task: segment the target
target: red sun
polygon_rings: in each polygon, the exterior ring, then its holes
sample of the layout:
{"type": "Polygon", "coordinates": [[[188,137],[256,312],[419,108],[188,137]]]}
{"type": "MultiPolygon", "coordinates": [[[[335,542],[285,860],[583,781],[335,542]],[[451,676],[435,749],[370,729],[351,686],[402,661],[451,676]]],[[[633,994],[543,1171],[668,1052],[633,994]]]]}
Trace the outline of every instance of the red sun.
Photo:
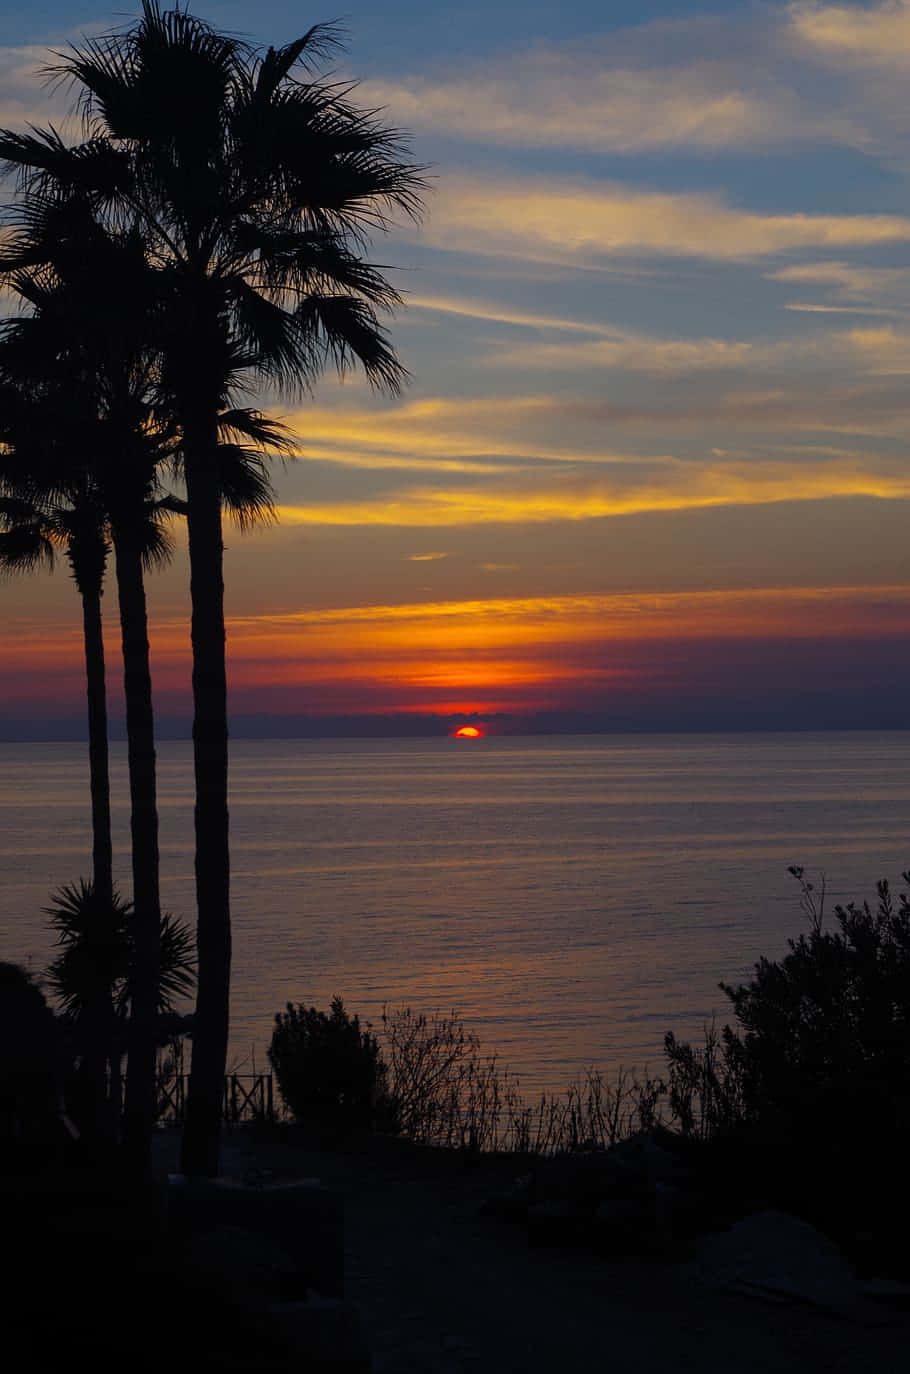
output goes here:
{"type": "Polygon", "coordinates": [[[465,725],[454,731],[454,738],[470,739],[474,739],[483,737],[483,730],[473,726],[465,725]]]}

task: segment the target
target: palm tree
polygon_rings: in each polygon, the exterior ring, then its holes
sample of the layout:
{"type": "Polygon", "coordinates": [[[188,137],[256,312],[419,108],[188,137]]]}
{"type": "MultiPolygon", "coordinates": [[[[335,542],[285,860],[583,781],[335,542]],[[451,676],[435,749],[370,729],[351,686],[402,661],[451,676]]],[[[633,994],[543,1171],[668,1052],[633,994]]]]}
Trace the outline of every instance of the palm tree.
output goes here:
{"type": "Polygon", "coordinates": [[[228,768],[222,530],[217,421],[249,374],[285,390],[306,390],[328,362],[342,371],[358,363],[374,386],[395,393],[405,376],[376,314],[400,300],[384,276],[362,258],[369,231],[387,229],[389,211],[417,216],[423,184],[420,169],[404,160],[401,136],[349,102],[349,88],[314,79],[312,65],[338,44],[334,30],[319,25],[291,44],[261,52],[212,28],[183,9],[162,10],[156,0],[144,0],[142,19],[127,31],[85,43],[61,60],[56,73],[80,86],[88,138],[76,149],[67,148],[55,132],[0,135],[0,154],[35,186],[49,174],[88,189],[110,217],[136,216],[169,294],[169,327],[161,382],[181,431],[191,571],[193,669],[198,976],[197,1019],[182,1166],[189,1173],[217,1174],[222,1088],[228,1036],[231,947],[227,780],[228,768]]]}
{"type": "Polygon", "coordinates": [[[144,571],[169,556],[169,541],[158,515],[158,464],[173,451],[169,434],[162,431],[151,402],[157,355],[151,337],[155,301],[144,246],[134,230],[111,232],[98,223],[85,199],[56,187],[52,193],[26,195],[3,260],[8,279],[32,314],[6,322],[0,346],[0,367],[14,385],[40,390],[45,406],[32,440],[14,449],[6,465],[18,490],[30,490],[47,509],[78,480],[90,483],[114,551],[120,615],[127,721],[136,955],[126,1107],[126,1142],[138,1170],[145,1169],[155,1110],[155,1004],[157,999],[160,915],[155,754],[144,571]]]}
{"type": "MultiPolygon", "coordinates": [[[[89,754],[93,847],[93,881],[88,887],[94,904],[102,911],[112,911],[117,901],[113,886],[105,672],[101,609],[103,581],[109,547],[106,523],[90,483],[77,475],[66,492],[66,502],[36,502],[32,485],[23,493],[10,473],[9,447],[20,454],[39,432],[43,411],[36,407],[36,392],[26,396],[7,385],[0,400],[3,438],[9,450],[0,460],[0,490],[22,494],[0,496],[0,566],[10,571],[27,572],[43,564],[52,568],[56,547],[63,547],[81,598],[88,715],[89,754]]],[[[108,1043],[111,1026],[103,1003],[88,1001],[84,1018],[85,1048],[82,1077],[87,1089],[89,1115],[97,1141],[116,1138],[116,1121],[110,1109],[107,1086],[108,1043]]]]}
{"type": "MultiPolygon", "coordinates": [[[[133,994],[136,966],[130,905],[115,893],[113,902],[99,902],[91,884],[66,885],[53,894],[51,906],[44,910],[56,932],[59,950],[45,974],[45,982],[55,996],[85,1064],[91,1061],[97,1044],[99,1023],[103,1028],[103,1047],[109,1063],[109,1093],[105,1103],[108,1119],[115,1122],[120,1110],[120,1064],[127,1045],[127,1020],[133,994]]],[[[175,1000],[189,995],[193,990],[195,965],[192,934],[184,924],[165,912],[160,920],[160,951],[156,1014],[156,1048],[172,1034],[176,1011],[175,1000]]]]}
{"type": "Polygon", "coordinates": [[[15,465],[9,462],[10,449],[21,454],[23,446],[33,441],[45,413],[35,390],[27,396],[7,385],[0,390],[0,441],[7,452],[0,455],[0,539],[0,568],[8,572],[29,572],[54,565],[56,549],[63,549],[81,600],[88,717],[89,763],[92,824],[92,867],[94,891],[102,902],[111,902],[113,891],[109,769],[105,669],[101,606],[103,583],[110,547],[106,524],[90,482],[78,474],[62,500],[45,505],[32,499],[31,484],[24,492],[17,488],[15,465]]]}

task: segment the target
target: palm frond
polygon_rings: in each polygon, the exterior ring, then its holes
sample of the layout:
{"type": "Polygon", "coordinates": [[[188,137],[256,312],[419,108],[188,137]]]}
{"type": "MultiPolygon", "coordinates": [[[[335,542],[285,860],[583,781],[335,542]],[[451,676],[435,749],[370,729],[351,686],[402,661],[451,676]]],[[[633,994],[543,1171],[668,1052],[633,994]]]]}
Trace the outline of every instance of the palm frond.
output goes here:
{"type": "Polygon", "coordinates": [[[219,434],[223,436],[239,436],[249,441],[258,449],[283,456],[289,456],[294,450],[294,437],[289,429],[280,421],[254,408],[236,407],[222,412],[218,418],[219,434]]]}
{"type": "Polygon", "coordinates": [[[14,526],[0,533],[0,573],[29,573],[44,567],[52,569],[55,561],[53,544],[42,531],[39,524],[34,523],[14,526]]]}
{"type": "Polygon", "coordinates": [[[315,62],[331,54],[342,46],[344,33],[342,26],[332,23],[322,23],[313,26],[299,38],[280,48],[270,47],[255,67],[250,85],[254,99],[258,105],[269,104],[298,63],[310,70],[315,62]]]}
{"type": "Polygon", "coordinates": [[[161,504],[157,501],[148,501],[145,505],[145,519],[135,536],[141,555],[143,566],[148,570],[158,569],[166,565],[173,556],[174,541],[166,527],[156,515],[161,504]]]}
{"type": "Polygon", "coordinates": [[[67,1014],[75,1020],[87,1008],[97,1005],[99,997],[114,998],[128,971],[129,950],[127,930],[132,907],[115,892],[110,903],[96,894],[92,883],[81,879],[77,884],[65,885],[52,894],[52,904],[44,910],[57,934],[56,942],[60,950],[45,974],[49,987],[67,1014]]]}
{"type": "Polygon", "coordinates": [[[189,927],[169,913],[164,913],[161,918],[160,932],[159,981],[159,1011],[166,1013],[172,1011],[174,999],[191,995],[195,986],[196,970],[195,938],[189,927]]]}
{"type": "Polygon", "coordinates": [[[275,517],[274,491],[261,456],[254,448],[236,443],[226,442],[218,445],[219,475],[223,507],[243,532],[254,526],[271,523],[275,517]]]}
{"type": "Polygon", "coordinates": [[[371,308],[362,301],[350,296],[320,296],[310,295],[302,302],[295,314],[308,348],[334,366],[342,375],[358,362],[369,380],[376,389],[393,395],[398,393],[409,374],[400,362],[371,308]]]}
{"type": "Polygon", "coordinates": [[[238,275],[229,282],[229,290],[234,309],[234,320],[239,344],[256,358],[258,371],[287,387],[308,386],[315,378],[314,360],[301,345],[302,340],[293,315],[280,305],[255,289],[247,280],[238,275]]]}

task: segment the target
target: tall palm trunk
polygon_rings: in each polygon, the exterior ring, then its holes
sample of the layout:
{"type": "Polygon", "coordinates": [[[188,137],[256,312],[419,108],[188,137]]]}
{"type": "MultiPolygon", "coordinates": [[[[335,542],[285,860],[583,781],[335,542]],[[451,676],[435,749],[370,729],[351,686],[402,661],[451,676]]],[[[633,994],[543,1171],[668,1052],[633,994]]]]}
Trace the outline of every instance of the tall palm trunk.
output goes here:
{"type": "Polygon", "coordinates": [[[150,1142],[156,1115],[156,1018],[159,982],[160,930],[159,861],[156,768],[145,589],[141,554],[134,541],[115,528],[114,541],[120,612],[126,705],[131,816],[135,967],[132,973],[131,1015],[129,1029],[125,1124],[125,1141],[129,1163],[137,1173],[147,1172],[150,1162],[150,1142]]]}
{"type": "Polygon", "coordinates": [[[184,430],[185,469],[191,586],[194,718],[193,733],[196,798],[195,812],[198,974],[190,1085],[181,1161],[184,1174],[217,1176],[224,1078],[228,1041],[231,956],[227,717],[221,493],[217,460],[217,434],[214,417],[200,416],[184,430]]]}

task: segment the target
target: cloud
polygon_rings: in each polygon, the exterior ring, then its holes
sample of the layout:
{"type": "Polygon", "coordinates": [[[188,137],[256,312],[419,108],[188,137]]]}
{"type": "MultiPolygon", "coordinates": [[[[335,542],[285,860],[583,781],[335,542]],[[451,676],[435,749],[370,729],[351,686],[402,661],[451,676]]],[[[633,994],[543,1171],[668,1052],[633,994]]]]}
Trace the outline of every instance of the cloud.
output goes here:
{"type": "Polygon", "coordinates": [[[407,561],[414,562],[424,562],[444,560],[449,557],[448,553],[442,552],[433,552],[429,553],[415,554],[407,556],[407,561]]]}
{"type": "Polygon", "coordinates": [[[590,267],[618,256],[694,258],[735,262],[813,249],[876,246],[910,241],[910,217],[886,214],[828,215],[758,213],[729,206],[720,194],[667,192],[588,180],[567,181],[451,176],[441,185],[423,234],[431,245],[453,252],[498,255],[590,267]]]}
{"type": "MultiPolygon", "coordinates": [[[[539,46],[505,56],[494,63],[475,63],[466,71],[368,81],[359,89],[369,104],[386,108],[398,124],[482,142],[521,147],[574,147],[609,153],[638,153],[677,148],[711,149],[790,142],[804,130],[796,92],[747,89],[747,65],[695,60],[680,66],[617,65],[603,39],[594,35],[589,43],[539,46]]],[[[648,26],[641,27],[643,51],[648,26]]]]}
{"type": "Polygon", "coordinates": [[[849,460],[794,462],[760,458],[750,462],[707,460],[701,463],[677,462],[648,471],[646,461],[623,481],[598,474],[561,480],[558,484],[516,487],[503,484],[456,488],[403,488],[370,501],[354,499],[282,506],[279,515],[286,524],[356,526],[387,525],[422,528],[585,521],[647,512],[684,510],[864,496],[885,499],[910,499],[910,473],[904,460],[881,458],[862,467],[849,460]]]}
{"type": "Polygon", "coordinates": [[[883,307],[867,306],[839,306],[815,304],[804,302],[789,302],[784,304],[784,309],[792,312],[814,314],[831,314],[882,315],[894,315],[903,314],[904,312],[883,307]]]}
{"type": "Polygon", "coordinates": [[[43,68],[54,59],[48,48],[38,45],[0,46],[0,127],[21,128],[29,123],[43,126],[50,122],[67,137],[79,137],[80,125],[78,117],[72,113],[72,93],[64,87],[49,84],[43,75],[43,68]]]}
{"type": "MultiPolygon", "coordinates": [[[[565,443],[565,404],[557,397],[541,394],[485,397],[430,397],[384,409],[315,407],[283,417],[291,430],[305,436],[298,451],[299,457],[345,467],[411,470],[481,477],[519,469],[529,460],[557,463],[605,462],[634,465],[640,461],[640,454],[606,450],[599,434],[595,453],[585,446],[579,426],[574,429],[575,444],[565,443]]],[[[596,423],[604,417],[602,406],[593,418],[596,423]]]]}
{"type": "Polygon", "coordinates": [[[910,586],[759,587],[733,590],[629,592],[595,595],[534,596],[352,606],[230,619],[230,642],[244,658],[255,658],[270,645],[312,643],[311,653],[356,658],[362,656],[366,630],[376,658],[426,646],[438,652],[472,650],[500,651],[518,644],[605,642],[614,637],[681,636],[772,634],[804,635],[809,625],[817,635],[875,634],[909,625],[910,586]]]}
{"type": "Polygon", "coordinates": [[[813,350],[814,340],[759,341],[711,339],[664,339],[630,333],[612,338],[579,344],[551,343],[523,344],[491,351],[482,358],[482,366],[494,365],[508,368],[574,372],[582,368],[610,369],[652,374],[683,376],[689,373],[743,371],[783,366],[790,359],[799,357],[804,363],[813,350]]]}
{"type": "Polygon", "coordinates": [[[610,332],[609,327],[601,323],[590,321],[584,321],[523,311],[469,298],[457,298],[415,295],[406,297],[406,308],[433,313],[440,313],[523,328],[553,330],[584,334],[606,334],[610,332]]]}
{"type": "Polygon", "coordinates": [[[878,5],[832,5],[821,3],[799,3],[790,7],[789,28],[794,39],[803,44],[810,50],[839,62],[873,66],[906,67],[910,62],[910,3],[906,0],[886,0],[878,5]]]}
{"type": "Polygon", "coordinates": [[[897,306],[910,307],[910,267],[879,267],[836,261],[821,261],[791,265],[766,274],[769,280],[812,286],[830,287],[833,299],[847,303],[865,301],[880,303],[885,309],[897,306]]]}
{"type": "MultiPolygon", "coordinates": [[[[574,373],[585,368],[679,377],[701,373],[782,374],[792,379],[795,368],[805,382],[818,372],[846,373],[854,382],[867,375],[904,374],[910,358],[910,334],[891,327],[866,327],[815,333],[802,337],[748,340],[726,339],[667,339],[628,332],[608,339],[580,342],[542,342],[495,349],[481,359],[482,365],[574,373]]],[[[784,309],[809,313],[875,315],[904,313],[882,309],[788,303],[784,309]]]]}

